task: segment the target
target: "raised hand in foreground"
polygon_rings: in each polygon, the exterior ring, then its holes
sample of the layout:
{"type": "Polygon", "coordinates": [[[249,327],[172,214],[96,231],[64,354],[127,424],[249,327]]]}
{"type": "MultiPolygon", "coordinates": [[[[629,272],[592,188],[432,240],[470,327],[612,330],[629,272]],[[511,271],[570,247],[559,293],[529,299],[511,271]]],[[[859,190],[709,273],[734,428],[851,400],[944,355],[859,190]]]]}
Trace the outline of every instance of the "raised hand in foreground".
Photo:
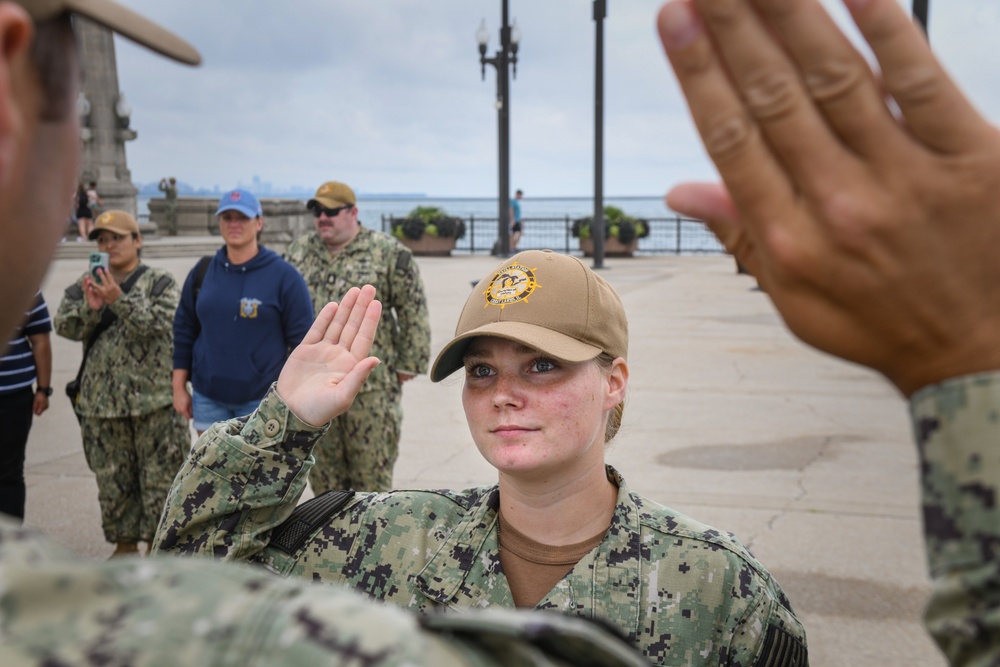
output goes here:
{"type": "Polygon", "coordinates": [[[896,0],[843,0],[882,68],[881,82],[816,0],[673,0],[662,7],[658,19],[659,34],[707,149],[725,184],[685,184],[672,189],[666,200],[673,210],[705,220],[730,252],[756,276],[794,333],[817,348],[881,371],[905,394],[950,377],[1000,368],[1000,133],[976,112],[935,60],[925,39],[896,0]],[[887,103],[886,94],[898,105],[898,116],[887,103]]]}
{"type": "Polygon", "coordinates": [[[375,299],[375,288],[367,284],[364,288],[351,287],[339,304],[331,302],[322,309],[300,345],[296,347],[283,367],[277,382],[277,392],[294,414],[304,422],[319,426],[347,411],[370,373],[380,363],[377,358],[368,356],[381,315],[382,304],[375,299]]]}

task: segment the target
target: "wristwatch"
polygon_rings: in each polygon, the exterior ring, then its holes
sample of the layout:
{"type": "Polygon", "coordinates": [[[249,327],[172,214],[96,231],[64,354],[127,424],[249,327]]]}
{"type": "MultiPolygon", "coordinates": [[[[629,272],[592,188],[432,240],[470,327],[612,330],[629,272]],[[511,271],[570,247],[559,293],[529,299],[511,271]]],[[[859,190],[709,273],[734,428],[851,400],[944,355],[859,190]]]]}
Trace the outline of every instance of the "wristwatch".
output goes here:
{"type": "Polygon", "coordinates": [[[48,386],[49,387],[38,386],[36,389],[36,393],[43,393],[47,397],[51,397],[53,393],[52,387],[48,386]]]}

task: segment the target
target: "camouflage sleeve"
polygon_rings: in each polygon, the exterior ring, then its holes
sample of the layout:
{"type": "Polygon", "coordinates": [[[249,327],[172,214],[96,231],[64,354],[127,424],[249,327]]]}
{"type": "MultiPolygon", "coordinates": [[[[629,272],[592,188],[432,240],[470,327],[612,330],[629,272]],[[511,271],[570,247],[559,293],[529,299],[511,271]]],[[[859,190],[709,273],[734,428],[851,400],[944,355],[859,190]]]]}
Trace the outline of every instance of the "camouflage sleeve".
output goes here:
{"type": "Polygon", "coordinates": [[[395,370],[424,374],[428,372],[430,352],[430,329],[428,309],[424,288],[417,264],[409,250],[404,248],[399,254],[394,267],[390,271],[392,306],[396,314],[398,325],[394,342],[395,370]]]}
{"type": "Polygon", "coordinates": [[[78,281],[66,289],[57,311],[55,319],[55,330],[57,334],[70,340],[79,341],[86,340],[91,332],[100,320],[100,311],[93,310],[87,305],[82,288],[82,276],[78,281]]]}
{"type": "Polygon", "coordinates": [[[312,447],[327,428],[309,426],[297,418],[280,398],[272,385],[257,410],[245,419],[217,423],[202,435],[176,477],[168,494],[154,544],[155,550],[185,554],[203,554],[226,560],[247,560],[267,546],[271,530],[282,523],[293,510],[304,489],[314,460],[311,455],[312,447]]]}
{"type": "Polygon", "coordinates": [[[293,240],[285,249],[281,256],[286,261],[293,265],[298,271],[302,260],[303,237],[300,237],[293,240]]]}
{"type": "Polygon", "coordinates": [[[147,271],[141,278],[138,284],[127,294],[123,293],[117,300],[107,307],[118,317],[125,330],[125,336],[131,339],[158,334],[164,332],[172,332],[174,318],[179,298],[178,286],[170,275],[159,271],[147,271]]]}
{"type": "Polygon", "coordinates": [[[952,665],[1000,665],[1000,508],[998,501],[1000,482],[1000,372],[954,379],[922,390],[911,398],[910,408],[915,437],[919,450],[926,549],[934,588],[924,618],[928,629],[952,665]]]}
{"type": "Polygon", "coordinates": [[[638,667],[647,663],[608,630],[583,620],[542,613],[503,610],[419,617],[396,607],[376,603],[350,590],[278,578],[256,568],[194,560],[158,558],[129,558],[100,562],[71,557],[34,532],[0,516],[0,665],[237,665],[241,667],[361,665],[380,667],[431,665],[443,667],[562,666],[585,664],[638,667]]]}

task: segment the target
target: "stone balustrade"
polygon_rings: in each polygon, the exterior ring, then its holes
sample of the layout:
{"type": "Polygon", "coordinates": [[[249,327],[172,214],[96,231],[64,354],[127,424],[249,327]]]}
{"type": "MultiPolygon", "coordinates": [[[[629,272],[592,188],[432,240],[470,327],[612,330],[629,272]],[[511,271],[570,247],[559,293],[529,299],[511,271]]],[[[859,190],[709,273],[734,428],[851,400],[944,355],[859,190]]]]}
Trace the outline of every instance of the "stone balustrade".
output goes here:
{"type": "MultiPolygon", "coordinates": [[[[305,206],[305,201],[293,199],[259,198],[263,211],[264,224],[260,240],[267,246],[283,246],[300,236],[314,229],[313,218],[305,206]]],[[[201,236],[210,235],[219,236],[219,227],[214,215],[218,205],[218,197],[177,197],[177,236],[201,236]]],[[[164,198],[154,198],[149,201],[149,220],[156,225],[161,236],[166,228],[165,203],[164,198]]]]}

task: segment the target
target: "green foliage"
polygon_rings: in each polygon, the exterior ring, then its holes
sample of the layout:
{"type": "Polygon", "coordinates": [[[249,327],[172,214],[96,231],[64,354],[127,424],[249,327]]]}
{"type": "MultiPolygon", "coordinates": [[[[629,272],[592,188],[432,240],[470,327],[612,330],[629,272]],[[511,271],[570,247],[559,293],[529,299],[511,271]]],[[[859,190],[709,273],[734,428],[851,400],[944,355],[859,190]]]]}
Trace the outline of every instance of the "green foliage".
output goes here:
{"type": "Polygon", "coordinates": [[[418,206],[413,209],[403,218],[391,218],[391,233],[398,238],[420,239],[425,233],[432,237],[460,239],[464,237],[466,229],[464,219],[448,216],[445,211],[438,207],[428,206],[418,206]]]}
{"type": "MultiPolygon", "coordinates": [[[[643,238],[649,235],[649,225],[647,221],[627,215],[621,209],[611,206],[605,206],[603,210],[605,239],[614,237],[624,244],[629,244],[637,238],[643,238]]],[[[571,232],[574,237],[584,240],[592,238],[593,216],[588,216],[573,221],[571,232]]]]}

